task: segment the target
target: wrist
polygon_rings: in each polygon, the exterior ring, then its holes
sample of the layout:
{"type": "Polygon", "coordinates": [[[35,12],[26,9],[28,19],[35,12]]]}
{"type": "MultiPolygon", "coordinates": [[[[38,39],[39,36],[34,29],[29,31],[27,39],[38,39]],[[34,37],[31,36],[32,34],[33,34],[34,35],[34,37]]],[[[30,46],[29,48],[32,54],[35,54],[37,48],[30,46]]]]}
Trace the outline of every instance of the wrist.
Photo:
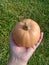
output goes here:
{"type": "Polygon", "coordinates": [[[25,62],[22,60],[15,57],[11,57],[9,62],[8,65],[27,65],[27,62],[25,62]]]}

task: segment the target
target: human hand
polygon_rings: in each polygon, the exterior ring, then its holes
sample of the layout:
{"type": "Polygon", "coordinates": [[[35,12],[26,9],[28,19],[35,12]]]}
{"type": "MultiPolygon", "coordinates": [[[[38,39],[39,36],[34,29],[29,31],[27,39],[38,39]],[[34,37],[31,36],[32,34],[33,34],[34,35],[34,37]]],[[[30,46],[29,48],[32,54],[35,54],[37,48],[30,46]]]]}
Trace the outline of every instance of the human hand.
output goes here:
{"type": "Polygon", "coordinates": [[[11,53],[12,57],[14,57],[18,60],[18,64],[20,60],[21,63],[27,63],[30,58],[37,48],[40,44],[43,38],[43,32],[41,32],[39,42],[38,40],[37,44],[32,47],[28,48],[22,47],[17,46],[12,39],[12,33],[11,31],[10,38],[10,43],[11,53]]]}

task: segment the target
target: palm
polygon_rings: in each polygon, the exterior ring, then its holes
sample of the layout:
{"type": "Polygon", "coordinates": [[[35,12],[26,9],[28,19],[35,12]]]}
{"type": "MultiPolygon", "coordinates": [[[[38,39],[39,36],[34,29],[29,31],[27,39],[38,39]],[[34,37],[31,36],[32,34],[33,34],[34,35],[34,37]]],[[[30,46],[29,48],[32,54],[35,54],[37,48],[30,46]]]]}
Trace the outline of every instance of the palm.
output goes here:
{"type": "Polygon", "coordinates": [[[28,60],[36,49],[39,45],[43,37],[43,33],[42,32],[41,37],[39,41],[36,46],[26,49],[25,47],[19,47],[13,42],[12,37],[12,33],[10,36],[10,44],[11,48],[10,46],[12,54],[13,55],[17,57],[17,58],[22,59],[26,61],[28,61],[28,60]]]}

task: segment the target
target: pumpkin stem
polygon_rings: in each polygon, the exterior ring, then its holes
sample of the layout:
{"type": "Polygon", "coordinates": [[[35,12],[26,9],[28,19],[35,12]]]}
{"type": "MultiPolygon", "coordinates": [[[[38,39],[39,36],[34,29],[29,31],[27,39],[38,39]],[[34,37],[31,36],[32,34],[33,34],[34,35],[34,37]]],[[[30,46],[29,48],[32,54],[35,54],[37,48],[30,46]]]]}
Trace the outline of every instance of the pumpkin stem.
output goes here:
{"type": "Polygon", "coordinates": [[[28,23],[26,22],[25,21],[23,28],[25,30],[30,30],[30,27],[28,23]]]}

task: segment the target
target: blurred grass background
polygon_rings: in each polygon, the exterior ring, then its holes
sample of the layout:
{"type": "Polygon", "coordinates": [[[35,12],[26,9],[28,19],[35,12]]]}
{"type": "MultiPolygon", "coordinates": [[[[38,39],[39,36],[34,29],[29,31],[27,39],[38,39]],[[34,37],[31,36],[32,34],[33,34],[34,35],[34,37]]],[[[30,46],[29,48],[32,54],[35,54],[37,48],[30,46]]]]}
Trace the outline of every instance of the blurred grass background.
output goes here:
{"type": "Polygon", "coordinates": [[[42,42],[38,48],[32,56],[28,62],[28,65],[49,65],[49,0],[0,0],[0,65],[7,65],[10,55],[10,43],[9,38],[11,30],[12,30],[16,23],[25,18],[30,18],[37,22],[40,26],[42,32],[43,30],[44,34],[44,37],[42,41],[42,42]]]}

